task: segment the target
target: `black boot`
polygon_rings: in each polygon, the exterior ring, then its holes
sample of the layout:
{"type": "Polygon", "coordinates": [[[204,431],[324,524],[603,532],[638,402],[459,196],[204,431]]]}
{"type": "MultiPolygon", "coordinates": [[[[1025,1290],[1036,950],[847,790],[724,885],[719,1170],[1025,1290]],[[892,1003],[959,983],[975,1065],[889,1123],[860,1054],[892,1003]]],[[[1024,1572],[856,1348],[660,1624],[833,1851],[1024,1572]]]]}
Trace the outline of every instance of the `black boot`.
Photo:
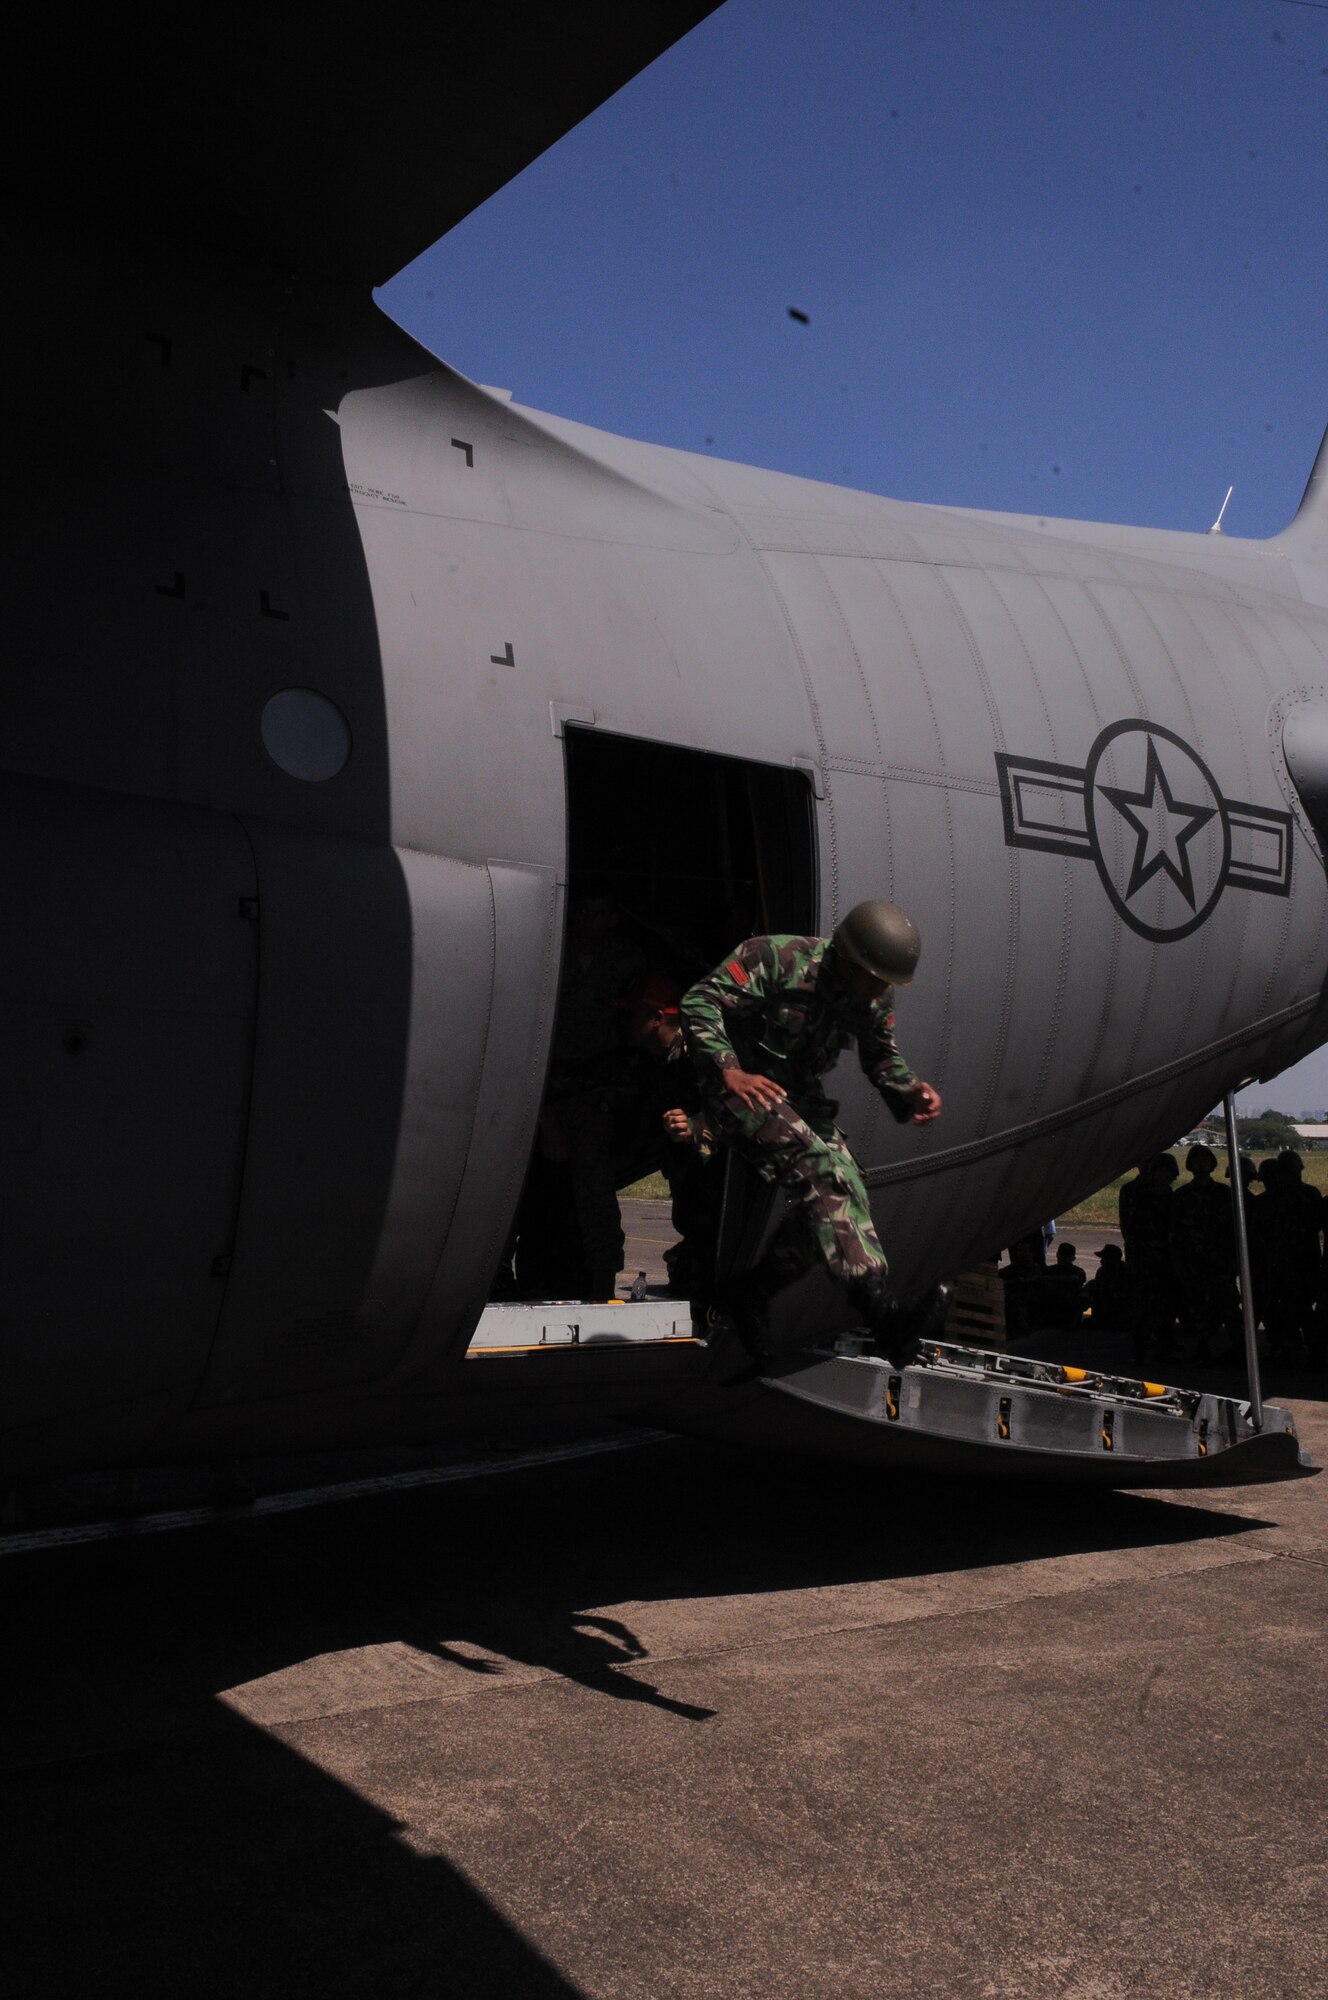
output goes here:
{"type": "Polygon", "coordinates": [[[748,1273],[722,1288],[706,1316],[710,1379],[721,1385],[735,1387],[757,1380],[770,1364],[768,1296],[756,1280],[756,1273],[748,1273]]]}
{"type": "Polygon", "coordinates": [[[866,1331],[875,1340],[891,1323],[896,1304],[889,1291],[888,1274],[881,1269],[848,1281],[845,1287],[849,1303],[859,1316],[866,1331]]]}
{"type": "Polygon", "coordinates": [[[904,1302],[913,1315],[909,1330],[916,1349],[944,1339],[947,1319],[955,1288],[951,1282],[943,1282],[929,1289],[912,1295],[904,1302]]]}
{"type": "Polygon", "coordinates": [[[916,1359],[921,1347],[939,1337],[943,1331],[952,1291],[951,1285],[942,1284],[927,1290],[897,1297],[890,1294],[886,1272],[874,1272],[852,1281],[847,1288],[850,1301],[860,1313],[880,1355],[900,1370],[916,1359]]]}
{"type": "Polygon", "coordinates": [[[803,1258],[788,1255],[778,1236],[758,1266],[731,1281],[719,1291],[707,1320],[715,1331],[711,1378],[728,1386],[738,1386],[767,1374],[779,1355],[770,1338],[770,1315],[773,1301],[803,1276],[807,1267],[803,1258]]]}

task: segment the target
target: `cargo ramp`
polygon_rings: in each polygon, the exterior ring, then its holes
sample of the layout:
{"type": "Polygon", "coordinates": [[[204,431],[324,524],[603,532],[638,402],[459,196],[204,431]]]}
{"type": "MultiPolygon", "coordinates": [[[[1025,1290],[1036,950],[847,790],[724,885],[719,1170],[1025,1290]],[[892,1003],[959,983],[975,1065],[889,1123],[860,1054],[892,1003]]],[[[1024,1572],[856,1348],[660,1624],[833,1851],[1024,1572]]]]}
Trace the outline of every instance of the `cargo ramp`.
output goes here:
{"type": "Polygon", "coordinates": [[[678,1383],[665,1418],[674,1428],[931,1472],[1141,1487],[1251,1483],[1301,1476],[1315,1470],[1299,1443],[1291,1411],[1263,1404],[1260,1424],[1250,1401],[948,1342],[928,1343],[909,1365],[897,1368],[853,1335],[773,1361],[769,1373],[738,1390],[720,1390],[707,1380],[707,1343],[695,1337],[686,1301],[648,1299],[641,1302],[505,1304],[487,1307],[470,1344],[470,1361],[524,1358],[538,1366],[576,1368],[578,1355],[654,1347],[678,1351],[678,1383]]]}

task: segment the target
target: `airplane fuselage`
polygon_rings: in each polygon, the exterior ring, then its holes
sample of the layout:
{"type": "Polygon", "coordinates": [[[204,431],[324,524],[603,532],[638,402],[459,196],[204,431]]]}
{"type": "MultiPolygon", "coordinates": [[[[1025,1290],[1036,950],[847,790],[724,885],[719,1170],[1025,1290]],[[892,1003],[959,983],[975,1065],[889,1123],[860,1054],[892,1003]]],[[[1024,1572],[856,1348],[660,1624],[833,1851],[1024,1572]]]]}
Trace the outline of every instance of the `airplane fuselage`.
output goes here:
{"type": "MultiPolygon", "coordinates": [[[[46,340],[10,384],[31,478],[12,587],[26,649],[5,696],[7,1143],[1,1246],[6,1458],[12,1470],[437,1431],[465,1404],[464,1352],[514,1219],[549,1059],[567,887],[568,733],[589,731],[793,773],[805,790],[820,929],[865,895],[886,895],[917,915],[925,953],[898,1015],[901,1047],[946,1096],[936,1127],[898,1128],[847,1064],[836,1083],[901,1286],[959,1270],[1180,1132],[1243,1075],[1273,1072],[1324,1038],[1325,873],[1281,745],[1285,722],[1323,700],[1328,608],[1277,547],[919,507],[616,438],[525,411],[453,374],[350,294],[239,269],[127,270],[113,261],[45,279],[46,340]]],[[[665,827],[687,798],[648,802],[665,827]]]]}

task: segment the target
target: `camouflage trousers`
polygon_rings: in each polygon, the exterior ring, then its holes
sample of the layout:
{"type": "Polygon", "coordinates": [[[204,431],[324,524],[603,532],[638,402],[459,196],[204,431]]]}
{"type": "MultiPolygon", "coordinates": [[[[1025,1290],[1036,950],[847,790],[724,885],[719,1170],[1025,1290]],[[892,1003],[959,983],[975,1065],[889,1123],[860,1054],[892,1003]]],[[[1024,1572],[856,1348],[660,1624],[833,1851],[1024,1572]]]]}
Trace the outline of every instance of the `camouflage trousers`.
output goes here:
{"type": "Polygon", "coordinates": [[[820,1263],[835,1280],[845,1283],[888,1270],[887,1259],[877,1236],[861,1171],[845,1139],[828,1115],[822,1116],[813,1104],[799,1109],[787,1098],[771,1112],[751,1111],[718,1094],[707,1103],[706,1118],[719,1141],[751,1164],[764,1178],[782,1188],[796,1206],[788,1224],[778,1233],[768,1257],[791,1278],[820,1263]]]}

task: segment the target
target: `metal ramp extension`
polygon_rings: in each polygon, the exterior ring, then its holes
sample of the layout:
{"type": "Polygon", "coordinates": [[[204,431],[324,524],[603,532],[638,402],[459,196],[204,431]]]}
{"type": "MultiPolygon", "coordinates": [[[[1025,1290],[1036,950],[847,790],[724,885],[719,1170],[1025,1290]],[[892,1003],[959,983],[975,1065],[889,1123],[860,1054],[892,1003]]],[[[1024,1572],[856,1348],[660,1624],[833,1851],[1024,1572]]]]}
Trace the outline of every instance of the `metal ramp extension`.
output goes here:
{"type": "MultiPolygon", "coordinates": [[[[798,1409],[805,1414],[806,1442],[889,1464],[952,1472],[1078,1479],[1114,1486],[1251,1482],[1295,1476],[1315,1469],[1300,1446],[1290,1411],[1264,1404],[1259,1424],[1249,1401],[945,1342],[930,1343],[902,1370],[866,1350],[866,1343],[849,1335],[832,1346],[789,1354],[744,1392],[732,1392],[735,1406],[756,1397],[768,1406],[779,1439],[799,1442],[798,1409]]],[[[487,1307],[471,1340],[468,1359],[663,1344],[705,1351],[694,1337],[687,1302],[652,1299],[640,1302],[504,1304],[487,1307]]]]}
{"type": "Polygon", "coordinates": [[[896,1444],[878,1454],[882,1461],[980,1473],[1080,1478],[1107,1485],[1210,1484],[1292,1477],[1314,1470],[1298,1440],[1291,1411],[1266,1404],[1258,1427],[1249,1401],[947,1343],[928,1344],[916,1362],[899,1371],[872,1355],[847,1353],[819,1355],[796,1372],[771,1378],[769,1385],[824,1412],[850,1413],[896,1444]]]}
{"type": "Polygon", "coordinates": [[[697,1347],[687,1301],[648,1299],[640,1302],[616,1300],[602,1302],[563,1301],[491,1304],[484,1309],[468,1348],[468,1359],[501,1353],[514,1354],[579,1348],[671,1344],[683,1341],[697,1347]]]}

